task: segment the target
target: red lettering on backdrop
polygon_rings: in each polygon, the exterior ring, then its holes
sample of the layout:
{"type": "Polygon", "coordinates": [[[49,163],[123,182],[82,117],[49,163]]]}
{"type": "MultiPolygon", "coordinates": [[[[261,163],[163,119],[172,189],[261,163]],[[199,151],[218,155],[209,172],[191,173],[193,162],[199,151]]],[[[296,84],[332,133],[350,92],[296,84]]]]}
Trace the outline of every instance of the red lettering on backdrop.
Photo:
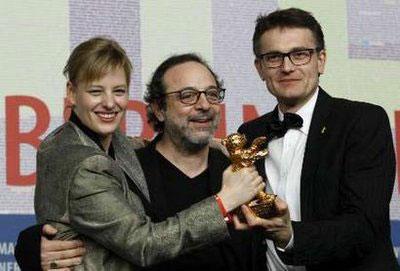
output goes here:
{"type": "MultiPolygon", "coordinates": [[[[131,100],[133,101],[129,101],[127,109],[127,111],[136,111],[141,117],[142,123],[142,127],[141,134],[138,136],[148,139],[152,139],[154,135],[154,132],[151,127],[147,122],[146,104],[143,102],[135,100],[131,100]]],[[[126,123],[124,119],[121,125],[121,129],[125,131],[126,123]]],[[[139,125],[135,123],[133,124],[128,124],[131,125],[139,125]]]]}
{"type": "Polygon", "coordinates": [[[243,105],[243,122],[246,122],[254,119],[258,117],[259,115],[254,105],[245,105],[247,104],[243,105]]]}
{"type": "Polygon", "coordinates": [[[397,163],[397,167],[398,177],[397,183],[398,181],[398,190],[400,195],[400,182],[399,178],[400,170],[400,111],[395,111],[395,140],[397,159],[396,158],[397,163]]]}
{"type": "Polygon", "coordinates": [[[220,107],[220,121],[218,125],[218,127],[215,133],[215,137],[218,138],[225,138],[227,134],[226,127],[226,109],[225,104],[221,104],[220,107]]]}
{"type": "Polygon", "coordinates": [[[6,181],[8,185],[22,186],[33,185],[35,184],[36,173],[34,172],[27,175],[22,175],[20,171],[20,146],[22,143],[31,145],[37,149],[41,141],[40,141],[39,137],[46,132],[49,126],[50,116],[47,106],[40,100],[34,97],[26,96],[6,96],[5,100],[6,130],[6,181]],[[32,108],[36,115],[36,121],[35,126],[30,132],[20,132],[20,107],[24,106],[32,108]]]}

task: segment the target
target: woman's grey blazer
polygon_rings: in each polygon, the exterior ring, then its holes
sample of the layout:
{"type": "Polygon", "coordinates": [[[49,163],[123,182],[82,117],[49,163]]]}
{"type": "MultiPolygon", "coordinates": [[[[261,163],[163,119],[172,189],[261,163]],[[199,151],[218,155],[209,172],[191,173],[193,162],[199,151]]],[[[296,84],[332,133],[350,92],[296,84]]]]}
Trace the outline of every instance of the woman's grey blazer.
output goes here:
{"type": "Polygon", "coordinates": [[[67,122],[50,134],[39,147],[37,158],[37,181],[35,193],[35,211],[39,223],[50,223],[58,228],[57,239],[73,239],[79,237],[85,241],[87,251],[82,264],[74,270],[139,270],[138,266],[148,266],[211,243],[218,242],[229,236],[228,231],[215,199],[210,197],[196,204],[161,223],[152,223],[146,214],[140,197],[129,188],[129,182],[133,182],[146,199],[150,202],[150,198],[144,175],[134,152],[135,146],[132,140],[118,132],[113,135],[112,143],[115,151],[115,160],[109,156],[92,140],[72,122],[67,122]]]}

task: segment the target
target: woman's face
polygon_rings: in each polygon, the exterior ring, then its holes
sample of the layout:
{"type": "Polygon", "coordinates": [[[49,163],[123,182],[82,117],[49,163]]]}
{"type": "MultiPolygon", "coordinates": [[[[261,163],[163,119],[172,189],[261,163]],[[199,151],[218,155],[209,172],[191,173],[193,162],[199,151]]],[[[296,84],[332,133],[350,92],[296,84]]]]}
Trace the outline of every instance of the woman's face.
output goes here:
{"type": "Polygon", "coordinates": [[[102,78],[88,83],[80,83],[76,86],[72,86],[72,84],[68,82],[68,97],[73,106],[74,111],[82,122],[85,125],[100,136],[103,144],[106,143],[108,149],[109,142],[111,142],[112,135],[119,126],[124,116],[129,99],[128,98],[128,93],[129,93],[126,75],[123,68],[116,68],[106,73],[102,78]]]}

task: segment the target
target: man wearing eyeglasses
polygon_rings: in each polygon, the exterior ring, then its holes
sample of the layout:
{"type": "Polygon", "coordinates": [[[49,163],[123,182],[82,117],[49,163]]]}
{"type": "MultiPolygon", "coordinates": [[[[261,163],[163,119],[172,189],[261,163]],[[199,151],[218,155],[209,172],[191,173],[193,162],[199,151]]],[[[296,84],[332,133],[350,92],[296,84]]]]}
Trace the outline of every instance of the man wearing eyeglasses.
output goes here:
{"type": "Polygon", "coordinates": [[[390,237],[389,206],[395,178],[395,159],[389,121],[385,112],[380,106],[330,97],[319,85],[319,78],[324,72],[326,53],[323,33],[319,24],[310,13],[296,8],[274,11],[257,19],[253,40],[256,67],[260,78],[264,81],[269,92],[276,97],[278,104],[273,111],[240,126],[239,132],[246,134],[250,141],[259,136],[266,136],[270,139],[268,147],[271,154],[257,165],[260,174],[266,177],[268,190],[286,201],[288,208],[282,215],[268,219],[257,218],[244,208],[249,226],[264,226],[268,245],[267,262],[269,270],[398,270],[390,237]]]}
{"type": "MultiPolygon", "coordinates": [[[[229,159],[219,150],[209,146],[220,119],[220,104],[223,100],[225,92],[217,76],[201,58],[194,54],[184,54],[170,57],[156,69],[148,85],[145,100],[148,104],[147,113],[149,122],[158,134],[154,140],[146,147],[136,151],[148,183],[152,200],[152,218],[156,221],[165,219],[210,195],[220,188],[223,170],[230,164],[229,159]]],[[[227,215],[226,219],[230,228],[231,239],[182,256],[154,267],[155,270],[265,270],[265,256],[261,253],[257,254],[252,245],[253,232],[235,231],[230,222],[231,217],[227,215]]]]}
{"type": "MultiPolygon", "coordinates": [[[[143,206],[152,223],[167,221],[172,217],[180,216],[180,212],[220,191],[225,170],[230,163],[227,157],[217,148],[209,146],[219,122],[220,104],[223,100],[225,92],[218,78],[205,61],[195,54],[184,54],[170,57],[156,69],[148,86],[145,98],[147,105],[149,123],[158,134],[155,139],[145,147],[137,150],[136,153],[145,177],[151,201],[144,201],[143,206]]],[[[223,241],[209,244],[172,259],[145,268],[150,271],[208,270],[223,271],[250,271],[265,270],[265,256],[262,246],[253,246],[259,235],[255,232],[234,230],[233,217],[226,212],[230,203],[226,199],[224,203],[219,196],[214,196],[229,229],[229,237],[223,241]]],[[[77,245],[69,241],[48,240],[42,238],[41,261],[50,262],[50,266],[42,263],[43,268],[68,270],[80,260],[82,252],[78,251],[77,245]]],[[[244,193],[254,188],[258,191],[263,189],[264,185],[255,168],[250,168],[242,175],[253,180],[249,185],[236,181],[239,190],[244,193]]],[[[19,263],[32,266],[30,256],[18,253],[19,263]]],[[[26,247],[31,240],[24,234],[18,245],[26,247]]],[[[165,234],[162,238],[175,238],[165,234]]],[[[198,223],[194,217],[192,224],[198,223]]],[[[29,245],[38,249],[36,244],[29,245]]]]}
{"type": "MultiPolygon", "coordinates": [[[[186,54],[170,57],[159,66],[154,73],[150,82],[147,86],[145,100],[148,104],[148,120],[158,135],[147,147],[136,151],[151,191],[153,215],[155,221],[164,219],[197,202],[203,198],[214,194],[215,189],[220,189],[223,170],[229,165],[229,161],[223,153],[217,149],[209,147],[220,118],[220,104],[223,100],[225,92],[217,76],[201,58],[193,54],[186,54]]],[[[231,239],[182,256],[154,267],[154,270],[265,270],[265,257],[262,253],[256,254],[252,247],[252,233],[235,231],[229,221],[230,217],[226,216],[230,228],[231,239]]]]}

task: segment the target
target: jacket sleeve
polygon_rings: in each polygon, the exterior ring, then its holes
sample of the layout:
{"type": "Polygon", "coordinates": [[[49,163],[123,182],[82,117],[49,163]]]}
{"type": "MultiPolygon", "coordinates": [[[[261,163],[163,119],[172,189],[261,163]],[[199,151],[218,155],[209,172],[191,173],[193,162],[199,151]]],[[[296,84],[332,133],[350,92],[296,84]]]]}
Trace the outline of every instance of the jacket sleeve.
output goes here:
{"type": "Polygon", "coordinates": [[[34,270],[41,271],[40,253],[40,249],[41,233],[42,225],[34,225],[20,232],[15,249],[14,255],[18,264],[22,271],[28,271],[34,270]]]}
{"type": "Polygon", "coordinates": [[[133,264],[141,266],[148,266],[211,243],[219,242],[228,236],[228,232],[226,224],[213,197],[208,198],[175,215],[160,223],[152,223],[145,213],[142,203],[137,195],[129,190],[122,170],[114,164],[109,158],[99,155],[95,155],[84,160],[77,169],[69,188],[69,215],[71,226],[80,233],[84,234],[133,264]]]}

